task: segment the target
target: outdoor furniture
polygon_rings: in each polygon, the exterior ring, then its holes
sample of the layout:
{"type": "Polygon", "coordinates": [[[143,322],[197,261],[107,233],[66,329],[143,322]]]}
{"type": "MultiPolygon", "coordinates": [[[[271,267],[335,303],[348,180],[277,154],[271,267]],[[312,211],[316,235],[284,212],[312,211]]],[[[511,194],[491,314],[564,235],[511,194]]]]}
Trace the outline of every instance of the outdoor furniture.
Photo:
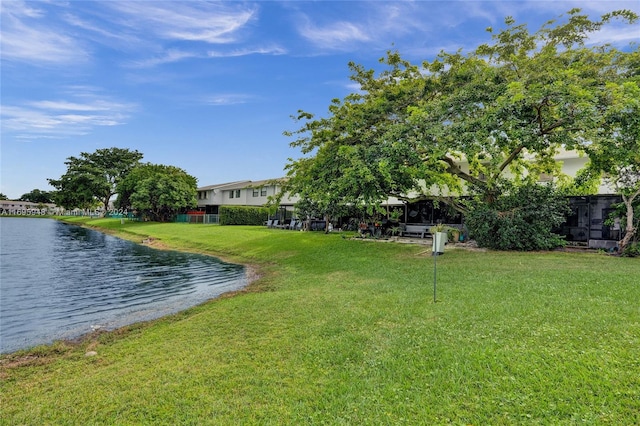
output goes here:
{"type": "Polygon", "coordinates": [[[309,230],[314,231],[323,231],[325,230],[326,222],[323,220],[311,220],[309,223],[309,230]]]}
{"type": "Polygon", "coordinates": [[[408,236],[424,238],[425,234],[427,234],[429,230],[427,225],[413,225],[407,224],[401,231],[401,236],[408,236]]]}

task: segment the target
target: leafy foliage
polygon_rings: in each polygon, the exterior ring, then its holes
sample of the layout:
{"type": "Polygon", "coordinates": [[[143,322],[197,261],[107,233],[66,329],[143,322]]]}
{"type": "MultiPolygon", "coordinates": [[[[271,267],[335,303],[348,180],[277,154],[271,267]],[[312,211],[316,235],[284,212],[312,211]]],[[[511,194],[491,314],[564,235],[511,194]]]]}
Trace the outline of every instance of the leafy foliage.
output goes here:
{"type": "Polygon", "coordinates": [[[607,46],[586,47],[583,40],[615,18],[634,23],[638,17],[630,11],[615,11],[593,21],[573,8],[562,21],[549,21],[535,33],[510,18],[505,19],[506,28],[493,35],[493,43],[479,46],[471,52],[442,53],[434,60],[418,66],[403,60],[397,52],[391,52],[380,61],[388,68],[379,74],[351,63],[352,79],[360,85],[360,91],[341,100],[333,100],[326,118],[314,119],[313,115],[301,111],[295,119],[305,121],[300,130],[284,133],[297,138],[291,145],[306,155],[287,164],[289,182],[283,189],[318,202],[328,210],[341,203],[364,204],[375,209],[380,201],[390,196],[411,201],[428,198],[443,200],[464,213],[466,207],[457,196],[464,193],[476,194],[489,203],[509,190],[513,181],[525,184],[536,180],[541,173],[557,175],[561,172],[553,157],[560,148],[584,150],[587,145],[604,143],[612,134],[602,130],[616,85],[626,85],[637,62],[630,59],[638,51],[626,52],[607,46]]]}
{"type": "Polygon", "coordinates": [[[629,244],[622,250],[621,255],[625,257],[640,257],[640,242],[635,242],[630,244],[629,244]]]}
{"type": "Polygon", "coordinates": [[[528,184],[513,188],[513,192],[501,196],[492,204],[481,200],[475,203],[466,217],[466,224],[472,237],[476,239],[478,246],[501,250],[546,250],[564,245],[564,240],[556,234],[552,233],[553,229],[563,223],[570,211],[567,199],[552,187],[535,184],[528,184]]]}
{"type": "Polygon", "coordinates": [[[59,205],[69,209],[78,208],[91,208],[101,203],[105,209],[109,208],[110,199],[116,192],[117,186],[121,180],[125,178],[128,172],[136,166],[144,155],[136,151],[119,148],[110,148],[106,149],[99,149],[92,153],[82,152],[79,157],[69,157],[65,163],[68,171],[58,179],[48,179],[49,183],[57,189],[53,200],[59,205]]]}
{"type": "Polygon", "coordinates": [[[603,137],[586,147],[590,160],[589,168],[594,173],[602,173],[607,181],[611,184],[622,197],[626,212],[624,219],[625,227],[624,237],[620,243],[620,249],[624,252],[626,248],[637,235],[638,227],[635,210],[635,206],[640,198],[640,51],[637,50],[620,59],[627,65],[620,68],[625,78],[619,81],[613,81],[608,84],[607,101],[607,109],[599,131],[603,137]]]}
{"type": "Polygon", "coordinates": [[[414,145],[391,140],[384,135],[389,125],[401,119],[409,103],[417,102],[422,92],[420,70],[396,56],[389,57],[389,62],[397,61],[396,66],[378,79],[372,73],[355,64],[350,64],[353,74],[351,78],[359,83],[369,93],[349,95],[344,101],[334,100],[329,109],[331,118],[314,120],[312,115],[301,111],[295,120],[305,120],[303,127],[297,131],[284,133],[298,138],[290,145],[301,149],[304,154],[313,154],[290,162],[287,166],[289,178],[281,190],[295,194],[316,204],[318,210],[329,216],[340,214],[342,205],[366,205],[372,214],[386,195],[401,194],[415,183],[417,178],[425,175],[416,173],[416,168],[421,169],[422,164],[414,145]]]}
{"type": "Polygon", "coordinates": [[[156,173],[162,172],[165,166],[155,165],[148,163],[144,164],[140,164],[130,171],[130,173],[123,179],[119,183],[117,189],[118,197],[114,203],[117,208],[125,210],[133,210],[131,198],[136,190],[138,184],[146,179],[153,178],[156,173]]]}
{"type": "Polygon", "coordinates": [[[189,175],[183,170],[173,166],[159,165],[147,163],[136,167],[130,172],[120,185],[122,199],[118,202],[121,208],[130,208],[139,212],[155,221],[170,221],[182,209],[197,206],[196,193],[197,179],[189,175]]]}
{"type": "Polygon", "coordinates": [[[19,200],[23,201],[27,201],[37,203],[53,203],[54,194],[50,192],[46,191],[42,191],[38,189],[35,189],[30,192],[22,195],[19,200]]]}
{"type": "Polygon", "coordinates": [[[269,214],[269,209],[265,207],[233,206],[220,206],[219,212],[220,216],[220,225],[263,225],[269,214]]]}

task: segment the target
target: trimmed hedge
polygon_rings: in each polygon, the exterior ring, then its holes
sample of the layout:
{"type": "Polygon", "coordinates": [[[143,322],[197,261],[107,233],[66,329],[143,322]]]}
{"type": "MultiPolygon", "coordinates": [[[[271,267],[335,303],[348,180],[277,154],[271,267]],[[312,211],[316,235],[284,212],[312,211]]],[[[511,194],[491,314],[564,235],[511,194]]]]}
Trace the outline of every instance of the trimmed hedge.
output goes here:
{"type": "Polygon", "coordinates": [[[233,206],[221,206],[219,209],[219,225],[263,225],[267,219],[269,214],[269,209],[265,207],[233,206]]]}

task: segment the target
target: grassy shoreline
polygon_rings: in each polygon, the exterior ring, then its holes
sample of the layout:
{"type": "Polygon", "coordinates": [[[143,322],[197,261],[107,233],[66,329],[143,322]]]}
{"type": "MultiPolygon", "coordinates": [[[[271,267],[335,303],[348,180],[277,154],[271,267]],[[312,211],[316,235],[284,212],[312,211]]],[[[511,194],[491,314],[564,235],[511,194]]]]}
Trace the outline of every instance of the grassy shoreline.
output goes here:
{"type": "Polygon", "coordinates": [[[640,348],[640,262],[636,259],[569,253],[510,253],[451,250],[438,259],[438,304],[432,301],[433,262],[424,246],[368,243],[327,235],[251,227],[142,223],[86,218],[73,221],[138,242],[150,237],[157,247],[211,254],[225,260],[254,266],[259,276],[245,291],[233,297],[219,298],[176,315],[99,336],[75,346],[55,345],[24,355],[19,367],[11,356],[0,357],[0,392],[3,396],[2,417],[6,424],[141,424],[509,424],[520,423],[567,424],[640,424],[640,364],[636,353],[640,348]],[[87,350],[96,350],[97,356],[84,357],[87,350]]]}

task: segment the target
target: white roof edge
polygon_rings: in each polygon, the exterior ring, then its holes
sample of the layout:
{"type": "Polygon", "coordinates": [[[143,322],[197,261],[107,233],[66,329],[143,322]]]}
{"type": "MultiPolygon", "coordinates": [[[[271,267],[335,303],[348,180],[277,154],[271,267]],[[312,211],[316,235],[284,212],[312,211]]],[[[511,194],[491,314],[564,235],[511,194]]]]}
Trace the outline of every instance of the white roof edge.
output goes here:
{"type": "Polygon", "coordinates": [[[273,181],[281,181],[287,178],[283,177],[277,178],[260,180],[256,181],[246,180],[217,184],[201,187],[197,188],[198,191],[202,191],[218,189],[225,190],[238,189],[242,189],[246,188],[259,186],[267,184],[273,181]]]}

